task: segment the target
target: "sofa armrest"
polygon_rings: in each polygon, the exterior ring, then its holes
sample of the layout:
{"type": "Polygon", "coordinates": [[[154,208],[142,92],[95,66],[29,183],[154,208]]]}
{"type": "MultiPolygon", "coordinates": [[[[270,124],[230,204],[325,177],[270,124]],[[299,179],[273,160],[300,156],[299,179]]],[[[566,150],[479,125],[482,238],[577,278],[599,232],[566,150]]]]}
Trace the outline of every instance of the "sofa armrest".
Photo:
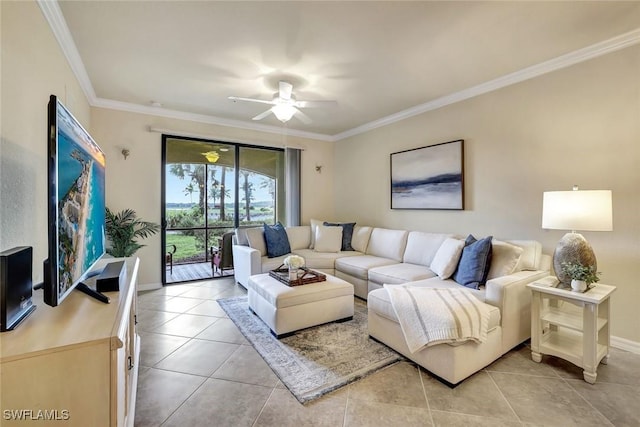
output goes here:
{"type": "Polygon", "coordinates": [[[248,287],[248,280],[249,276],[262,273],[261,260],[261,255],[259,250],[247,246],[239,245],[233,245],[234,274],[236,282],[237,282],[246,288],[248,287]]]}
{"type": "Polygon", "coordinates": [[[486,285],[485,302],[499,308],[501,313],[501,323],[503,332],[502,345],[503,354],[529,338],[531,334],[531,292],[525,285],[549,275],[549,271],[537,270],[535,271],[521,271],[487,281],[486,285]]]}

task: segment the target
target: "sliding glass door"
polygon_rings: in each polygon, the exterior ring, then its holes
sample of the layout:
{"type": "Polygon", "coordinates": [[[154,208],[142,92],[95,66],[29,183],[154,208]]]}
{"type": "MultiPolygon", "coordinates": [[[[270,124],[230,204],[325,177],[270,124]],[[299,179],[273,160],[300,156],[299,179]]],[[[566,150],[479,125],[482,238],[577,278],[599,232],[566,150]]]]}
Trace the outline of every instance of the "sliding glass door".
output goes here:
{"type": "Polygon", "coordinates": [[[284,221],[284,151],[279,149],[253,147],[236,144],[168,136],[163,137],[163,160],[162,183],[163,189],[162,212],[162,232],[164,269],[163,284],[233,275],[233,268],[230,241],[233,230],[240,226],[253,226],[284,221]]]}
{"type": "Polygon", "coordinates": [[[285,223],[284,192],[285,183],[284,174],[284,150],[268,150],[250,147],[239,147],[239,202],[238,227],[244,227],[262,225],[263,223],[274,224],[278,221],[285,223]]]}

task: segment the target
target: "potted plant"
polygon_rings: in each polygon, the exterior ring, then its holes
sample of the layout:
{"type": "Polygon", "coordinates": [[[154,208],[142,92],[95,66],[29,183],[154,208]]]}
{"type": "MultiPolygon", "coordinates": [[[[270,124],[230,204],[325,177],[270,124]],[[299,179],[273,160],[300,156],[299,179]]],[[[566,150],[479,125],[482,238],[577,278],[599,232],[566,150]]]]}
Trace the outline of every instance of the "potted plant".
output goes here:
{"type": "Polygon", "coordinates": [[[135,240],[146,238],[158,232],[160,228],[158,224],[138,219],[135,211],[131,209],[125,209],[115,214],[106,207],[106,233],[112,246],[105,251],[115,257],[127,257],[131,256],[139,249],[145,245],[140,244],[135,240]]]}
{"type": "Polygon", "coordinates": [[[597,283],[599,279],[598,275],[602,273],[596,271],[595,265],[586,266],[579,263],[563,262],[561,266],[563,272],[572,278],[571,285],[573,291],[584,292],[590,287],[591,283],[597,283]]]}

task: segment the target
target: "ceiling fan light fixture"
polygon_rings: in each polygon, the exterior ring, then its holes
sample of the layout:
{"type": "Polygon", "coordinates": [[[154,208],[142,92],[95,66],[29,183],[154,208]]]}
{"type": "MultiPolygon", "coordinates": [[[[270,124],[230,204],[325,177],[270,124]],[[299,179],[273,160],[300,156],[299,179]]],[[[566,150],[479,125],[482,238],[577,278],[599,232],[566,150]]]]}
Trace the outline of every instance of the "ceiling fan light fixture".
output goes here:
{"type": "Polygon", "coordinates": [[[291,119],[294,114],[295,114],[296,110],[293,106],[285,104],[279,104],[272,107],[271,110],[273,112],[277,119],[284,123],[291,119]]]}

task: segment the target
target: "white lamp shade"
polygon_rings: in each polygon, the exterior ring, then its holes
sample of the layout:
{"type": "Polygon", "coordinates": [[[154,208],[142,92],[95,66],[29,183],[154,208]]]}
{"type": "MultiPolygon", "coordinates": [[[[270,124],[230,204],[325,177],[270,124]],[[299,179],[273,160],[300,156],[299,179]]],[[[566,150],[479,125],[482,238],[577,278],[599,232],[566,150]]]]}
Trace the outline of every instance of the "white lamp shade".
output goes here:
{"type": "Polygon", "coordinates": [[[613,231],[612,218],[612,192],[608,190],[575,190],[573,191],[552,191],[543,193],[543,203],[542,228],[579,231],[613,231]]]}
{"type": "Polygon", "coordinates": [[[285,104],[278,104],[270,108],[279,121],[286,122],[291,119],[296,111],[295,107],[285,104]]]}

